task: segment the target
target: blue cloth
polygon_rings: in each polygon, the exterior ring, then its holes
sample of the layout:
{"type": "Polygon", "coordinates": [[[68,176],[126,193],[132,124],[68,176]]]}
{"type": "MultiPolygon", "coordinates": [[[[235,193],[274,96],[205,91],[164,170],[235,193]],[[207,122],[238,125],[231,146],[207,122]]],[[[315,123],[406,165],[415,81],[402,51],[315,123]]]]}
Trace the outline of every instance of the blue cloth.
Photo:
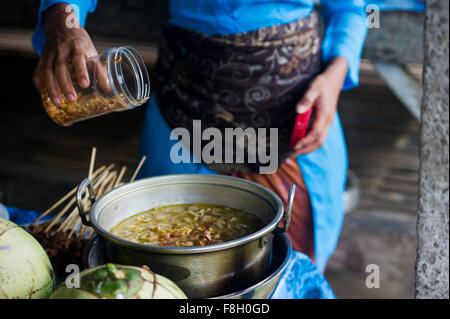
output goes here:
{"type": "MultiPolygon", "coordinates": [[[[336,298],[330,286],[322,274],[307,256],[298,252],[293,252],[285,271],[280,275],[280,280],[270,298],[275,299],[334,299],[336,298]]],[[[6,207],[10,215],[10,220],[21,226],[29,224],[35,220],[41,213],[23,209],[11,207],[6,207]]],[[[51,216],[47,216],[42,219],[47,220],[51,216]]]]}
{"type": "Polygon", "coordinates": [[[375,5],[379,6],[380,10],[387,11],[395,11],[402,10],[406,11],[425,12],[425,0],[366,0],[367,5],[375,4],[375,5]]]}
{"type": "MultiPolygon", "coordinates": [[[[169,3],[171,16],[170,23],[178,26],[208,34],[229,34],[245,32],[263,27],[288,23],[307,16],[311,13],[314,7],[314,0],[285,0],[281,1],[267,0],[193,0],[189,1],[183,0],[170,0],[169,3]]],[[[349,62],[349,70],[344,85],[345,90],[357,86],[358,82],[359,66],[362,47],[366,34],[366,18],[364,9],[365,5],[364,0],[321,0],[326,26],[326,30],[322,47],[323,59],[325,63],[338,56],[343,56],[349,62]]],[[[45,42],[44,29],[41,17],[42,12],[52,5],[62,1],[54,0],[41,0],[38,23],[32,39],[33,44],[38,53],[41,53],[45,42]]],[[[96,7],[96,0],[78,0],[69,2],[78,6],[80,24],[84,26],[87,14],[94,11],[96,7]]]]}
{"type": "MultiPolygon", "coordinates": [[[[324,146],[314,152],[297,158],[310,195],[313,212],[315,239],[316,263],[320,271],[324,270],[327,260],[334,250],[336,246],[343,219],[343,195],[347,165],[346,148],[338,115],[331,127],[324,146]]],[[[171,23],[209,34],[239,33],[262,27],[289,22],[307,16],[313,8],[313,0],[288,0],[280,1],[258,0],[198,0],[192,1],[170,0],[170,8],[172,16],[171,23]]],[[[366,32],[364,0],[330,0],[322,1],[324,18],[327,25],[322,49],[325,62],[336,56],[344,56],[350,64],[349,72],[345,82],[344,88],[348,89],[358,84],[359,60],[366,32]]],[[[141,172],[141,176],[181,173],[214,173],[201,164],[174,164],[170,159],[170,151],[175,142],[169,139],[170,129],[158,110],[155,96],[153,96],[145,118],[140,153],[147,155],[148,159],[141,172]]],[[[84,25],[86,14],[95,10],[96,0],[78,0],[80,23],[84,25]]],[[[40,54],[45,42],[41,18],[32,39],[34,47],[40,54]]],[[[42,0],[40,14],[53,3],[60,2],[54,0],[42,0]]]]}
{"type": "MultiPolygon", "coordinates": [[[[288,23],[308,16],[314,8],[314,0],[285,0],[281,1],[267,0],[194,0],[190,1],[180,0],[171,0],[169,5],[171,16],[170,23],[181,27],[198,31],[209,35],[222,34],[232,34],[245,32],[265,27],[288,23]]],[[[350,89],[358,85],[359,66],[363,43],[367,32],[364,0],[321,0],[326,28],[322,49],[323,59],[325,63],[338,56],[346,58],[349,64],[349,71],[344,84],[344,89],[350,89]]]]}
{"type": "MultiPolygon", "coordinates": [[[[23,226],[31,223],[35,221],[41,214],[40,212],[23,209],[9,206],[6,208],[9,214],[9,219],[16,224],[19,225],[23,226]]],[[[41,219],[41,221],[45,221],[51,219],[52,216],[48,215],[41,219]]]]}
{"type": "MultiPolygon", "coordinates": [[[[190,173],[211,174],[217,174],[217,172],[210,170],[204,165],[197,163],[193,163],[192,156],[184,163],[174,164],[169,156],[172,148],[178,141],[174,140],[170,140],[171,129],[163,117],[157,105],[155,94],[153,94],[146,112],[141,138],[141,142],[139,152],[139,158],[146,154],[147,159],[140,171],[138,178],[161,175],[172,174],[186,174],[190,173]]],[[[185,149],[183,151],[184,154],[190,154],[189,150],[185,149]]]]}
{"type": "Polygon", "coordinates": [[[32,43],[35,50],[36,50],[40,56],[45,45],[45,41],[44,24],[42,18],[42,13],[54,4],[62,2],[69,2],[73,6],[78,19],[80,23],[80,25],[84,27],[88,13],[92,13],[95,9],[97,4],[97,0],[72,0],[68,1],[46,0],[40,0],[40,5],[38,15],[38,21],[36,26],[35,31],[32,37],[32,43]]]}
{"type": "Polygon", "coordinates": [[[324,271],[328,259],[335,250],[338,240],[344,217],[344,205],[343,194],[345,190],[346,176],[348,165],[347,154],[344,136],[338,113],[329,129],[328,135],[323,146],[311,153],[297,157],[297,161],[299,165],[307,188],[309,193],[313,212],[313,216],[315,237],[315,254],[316,264],[321,271],[324,271]]]}
{"type": "Polygon", "coordinates": [[[307,256],[301,253],[294,251],[288,264],[286,269],[281,276],[278,284],[271,296],[270,299],[337,299],[334,293],[323,275],[307,256]]]}

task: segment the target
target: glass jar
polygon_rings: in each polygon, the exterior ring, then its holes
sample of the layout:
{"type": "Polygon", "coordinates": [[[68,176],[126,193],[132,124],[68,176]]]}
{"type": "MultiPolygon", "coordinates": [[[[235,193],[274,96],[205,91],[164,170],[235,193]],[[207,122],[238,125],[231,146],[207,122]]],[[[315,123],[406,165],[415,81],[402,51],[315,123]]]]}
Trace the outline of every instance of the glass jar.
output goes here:
{"type": "Polygon", "coordinates": [[[45,109],[49,116],[58,124],[64,126],[68,126],[76,122],[109,113],[113,111],[122,111],[131,109],[144,103],[149,99],[150,93],[150,82],[148,73],[144,62],[140,54],[133,47],[127,46],[126,47],[112,48],[104,51],[100,54],[86,59],[86,61],[90,82],[89,87],[85,88],[80,87],[76,79],[72,65],[69,63],[69,70],[72,81],[77,97],[76,102],[69,102],[61,91],[62,104],[59,106],[54,105],[48,95],[45,83],[45,79],[42,78],[41,99],[45,109]]]}

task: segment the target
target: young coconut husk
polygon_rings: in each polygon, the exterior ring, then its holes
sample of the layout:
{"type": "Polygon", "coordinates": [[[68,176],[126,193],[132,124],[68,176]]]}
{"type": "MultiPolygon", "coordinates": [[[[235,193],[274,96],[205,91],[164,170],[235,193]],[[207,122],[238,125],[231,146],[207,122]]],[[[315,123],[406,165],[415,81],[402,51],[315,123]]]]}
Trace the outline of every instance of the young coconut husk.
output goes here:
{"type": "Polygon", "coordinates": [[[152,272],[146,267],[139,268],[139,267],[110,264],[104,265],[84,270],[80,274],[80,288],[68,288],[64,283],[52,294],[51,299],[185,299],[187,298],[183,291],[174,283],[165,277],[152,272]]]}
{"type": "Polygon", "coordinates": [[[26,231],[14,223],[3,218],[0,218],[0,299],[37,299],[46,298],[53,292],[55,285],[55,281],[53,269],[47,254],[37,240],[26,231]]]}

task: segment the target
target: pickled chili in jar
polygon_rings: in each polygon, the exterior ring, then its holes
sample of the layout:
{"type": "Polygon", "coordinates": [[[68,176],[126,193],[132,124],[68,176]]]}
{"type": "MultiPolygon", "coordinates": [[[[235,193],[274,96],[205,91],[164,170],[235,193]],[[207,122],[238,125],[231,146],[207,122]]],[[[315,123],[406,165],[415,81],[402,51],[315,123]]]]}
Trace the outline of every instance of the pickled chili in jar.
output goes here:
{"type": "Polygon", "coordinates": [[[70,103],[61,91],[62,102],[60,106],[53,104],[47,92],[45,78],[41,78],[41,98],[44,108],[52,120],[58,124],[64,126],[69,126],[76,122],[102,115],[115,111],[122,111],[131,109],[143,104],[149,99],[150,93],[150,82],[148,73],[144,62],[141,56],[134,48],[127,46],[126,47],[112,48],[104,51],[100,54],[86,59],[86,63],[90,82],[88,88],[83,88],[78,85],[72,65],[69,64],[69,72],[77,97],[76,101],[70,103]]]}

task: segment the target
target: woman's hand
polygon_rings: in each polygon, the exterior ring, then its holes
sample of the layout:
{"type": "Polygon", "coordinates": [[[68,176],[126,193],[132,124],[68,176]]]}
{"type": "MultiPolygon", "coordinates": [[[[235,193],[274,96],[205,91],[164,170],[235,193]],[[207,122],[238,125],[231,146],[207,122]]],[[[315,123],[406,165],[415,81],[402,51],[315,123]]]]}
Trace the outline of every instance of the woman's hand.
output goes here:
{"type": "Polygon", "coordinates": [[[41,81],[44,77],[46,87],[50,98],[55,105],[59,106],[62,102],[61,90],[69,102],[74,102],[77,98],[70,75],[68,63],[71,62],[73,65],[75,76],[80,87],[85,88],[89,86],[89,77],[85,59],[98,54],[88,34],[84,28],[80,27],[78,23],[72,23],[68,26],[66,22],[69,15],[73,15],[73,9],[68,12],[65,10],[69,4],[63,3],[58,3],[48,9],[44,14],[46,43],[33,76],[33,82],[39,92],[42,84],[41,81]]]}
{"type": "Polygon", "coordinates": [[[294,146],[295,155],[307,154],[315,150],[323,145],[327,136],[329,128],[334,121],[337,108],[338,100],[348,69],[348,64],[345,58],[341,57],[336,57],[331,63],[324,72],[316,77],[310,84],[304,96],[297,104],[297,113],[304,113],[312,107],[315,109],[315,118],[310,131],[294,146]]]}

